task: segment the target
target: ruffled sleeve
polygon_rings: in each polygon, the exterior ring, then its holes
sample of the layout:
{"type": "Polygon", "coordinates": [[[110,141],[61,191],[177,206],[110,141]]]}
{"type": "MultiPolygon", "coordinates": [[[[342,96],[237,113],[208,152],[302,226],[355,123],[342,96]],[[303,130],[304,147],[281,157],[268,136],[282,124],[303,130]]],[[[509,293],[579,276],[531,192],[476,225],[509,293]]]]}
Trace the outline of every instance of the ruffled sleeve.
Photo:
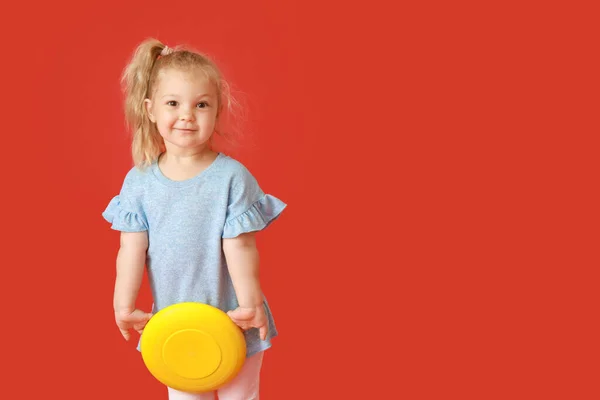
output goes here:
{"type": "Polygon", "coordinates": [[[243,233],[262,230],[265,228],[278,217],[286,206],[282,201],[270,195],[265,194],[257,201],[253,203],[249,209],[237,217],[226,221],[223,234],[223,238],[233,238],[243,233]]]}
{"type": "Polygon", "coordinates": [[[256,180],[245,167],[234,177],[230,190],[226,219],[223,230],[222,238],[233,238],[243,233],[263,230],[279,217],[281,213],[287,205],[279,199],[271,195],[263,193],[256,180]]]}
{"type": "Polygon", "coordinates": [[[131,206],[122,200],[122,196],[118,195],[111,200],[102,215],[106,221],[112,224],[112,229],[124,232],[139,232],[146,231],[148,228],[145,218],[138,212],[133,211],[131,206]]]}

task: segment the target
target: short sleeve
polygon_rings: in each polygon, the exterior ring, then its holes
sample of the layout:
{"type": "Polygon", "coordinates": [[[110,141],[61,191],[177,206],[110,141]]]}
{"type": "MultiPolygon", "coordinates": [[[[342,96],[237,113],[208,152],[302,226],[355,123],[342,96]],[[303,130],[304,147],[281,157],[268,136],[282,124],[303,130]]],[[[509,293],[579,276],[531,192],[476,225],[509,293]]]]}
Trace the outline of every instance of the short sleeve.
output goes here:
{"type": "Polygon", "coordinates": [[[140,232],[148,230],[148,225],[141,207],[135,199],[131,185],[127,177],[122,188],[120,194],[112,198],[102,215],[105,220],[112,224],[112,229],[124,232],[140,232]]]}
{"type": "Polygon", "coordinates": [[[277,198],[271,195],[263,193],[256,180],[246,168],[242,167],[238,173],[234,176],[230,189],[226,218],[222,238],[234,238],[244,233],[262,230],[276,220],[287,205],[277,198]]]}

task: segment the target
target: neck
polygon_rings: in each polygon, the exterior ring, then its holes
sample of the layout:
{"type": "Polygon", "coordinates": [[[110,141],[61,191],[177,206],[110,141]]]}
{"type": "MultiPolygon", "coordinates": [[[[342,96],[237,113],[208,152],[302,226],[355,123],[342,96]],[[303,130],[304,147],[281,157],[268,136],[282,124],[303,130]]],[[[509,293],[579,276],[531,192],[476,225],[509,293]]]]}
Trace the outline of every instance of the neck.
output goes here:
{"type": "Polygon", "coordinates": [[[195,164],[208,158],[212,158],[215,153],[209,146],[202,146],[201,148],[187,149],[183,150],[179,149],[171,149],[167,148],[165,152],[160,156],[160,162],[163,163],[167,162],[170,164],[177,164],[182,166],[195,164]]]}
{"type": "Polygon", "coordinates": [[[208,147],[201,150],[180,152],[167,149],[158,159],[158,166],[166,177],[172,180],[181,181],[192,178],[200,173],[210,165],[217,157],[217,153],[208,147]]]}

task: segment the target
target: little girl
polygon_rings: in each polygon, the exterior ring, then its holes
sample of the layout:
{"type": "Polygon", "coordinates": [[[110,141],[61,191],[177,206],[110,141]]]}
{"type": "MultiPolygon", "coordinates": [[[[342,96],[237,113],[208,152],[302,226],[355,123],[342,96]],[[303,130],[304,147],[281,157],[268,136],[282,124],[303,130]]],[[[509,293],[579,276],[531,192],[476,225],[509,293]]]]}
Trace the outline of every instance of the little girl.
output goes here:
{"type": "MultiPolygon", "coordinates": [[[[111,200],[102,216],[121,234],[114,295],[114,307],[116,323],[125,339],[129,341],[131,329],[141,332],[153,313],[175,303],[186,302],[205,303],[225,311],[236,324],[243,329],[247,345],[247,359],[240,373],[229,383],[218,390],[219,400],[259,399],[259,377],[264,349],[268,349],[277,332],[268,304],[262,292],[259,280],[259,258],[254,235],[275,220],[286,206],[281,200],[263,192],[250,172],[239,162],[211,148],[211,137],[219,128],[220,117],[230,102],[227,86],[215,64],[203,54],[183,49],[171,49],[154,39],[149,39],[139,45],[123,75],[126,120],[133,131],[132,153],[135,165],[126,175],[120,193],[111,200]],[[152,313],[147,313],[136,308],[136,300],[143,275],[146,265],[154,303],[152,313]]],[[[169,399],[214,400],[214,394],[187,394],[168,387],[169,399]]]]}

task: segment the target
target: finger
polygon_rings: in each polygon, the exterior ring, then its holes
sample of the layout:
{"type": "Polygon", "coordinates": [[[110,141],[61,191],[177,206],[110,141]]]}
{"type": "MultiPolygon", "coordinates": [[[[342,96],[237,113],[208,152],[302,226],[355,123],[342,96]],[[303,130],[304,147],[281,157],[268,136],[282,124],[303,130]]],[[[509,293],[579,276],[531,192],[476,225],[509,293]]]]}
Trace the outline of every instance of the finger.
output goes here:
{"type": "Polygon", "coordinates": [[[232,311],[227,312],[228,315],[233,319],[246,320],[250,320],[254,318],[254,312],[250,310],[246,310],[240,309],[239,308],[232,311]]]}
{"type": "Polygon", "coordinates": [[[150,314],[142,314],[144,315],[136,316],[136,317],[129,320],[128,322],[136,324],[144,324],[144,325],[151,319],[152,315],[150,314]]]}
{"type": "Polygon", "coordinates": [[[268,330],[268,326],[265,324],[264,326],[260,327],[259,331],[261,340],[265,341],[267,336],[268,330]]]}
{"type": "Polygon", "coordinates": [[[122,335],[125,339],[127,341],[129,341],[130,337],[130,334],[128,330],[126,329],[121,329],[120,327],[120,331],[122,335]]]}
{"type": "Polygon", "coordinates": [[[250,317],[247,315],[242,311],[242,312],[235,310],[233,311],[231,311],[227,312],[227,314],[230,318],[234,320],[247,319],[250,317]]]}
{"type": "Polygon", "coordinates": [[[232,321],[239,327],[244,330],[250,329],[248,323],[244,321],[234,320],[232,321]]]}
{"type": "Polygon", "coordinates": [[[234,320],[234,323],[239,326],[243,331],[248,330],[252,328],[253,327],[251,323],[247,321],[239,320],[234,320]]]}
{"type": "Polygon", "coordinates": [[[242,318],[235,316],[230,316],[231,319],[237,323],[249,323],[254,319],[252,318],[242,318]]]}
{"type": "Polygon", "coordinates": [[[139,332],[144,329],[147,323],[147,321],[142,321],[144,322],[140,322],[133,325],[133,329],[139,332]]]}
{"type": "Polygon", "coordinates": [[[135,329],[142,329],[146,326],[149,321],[147,320],[143,320],[135,323],[133,325],[135,329]]]}

